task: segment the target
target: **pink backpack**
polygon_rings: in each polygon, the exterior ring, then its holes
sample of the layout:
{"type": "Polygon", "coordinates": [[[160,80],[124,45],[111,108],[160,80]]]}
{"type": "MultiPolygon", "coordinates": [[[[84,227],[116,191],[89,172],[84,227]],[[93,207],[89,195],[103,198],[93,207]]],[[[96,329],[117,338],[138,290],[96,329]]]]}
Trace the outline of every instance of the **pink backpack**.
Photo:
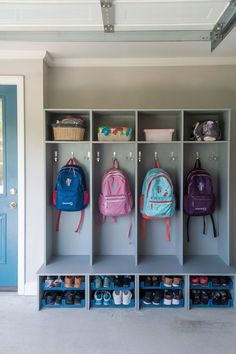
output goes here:
{"type": "Polygon", "coordinates": [[[99,198],[99,210],[102,215],[104,220],[106,216],[110,216],[111,222],[116,221],[116,217],[126,215],[130,213],[133,207],[133,199],[128,179],[126,175],[119,167],[117,159],[114,159],[112,168],[106,171],[103,176],[101,186],[101,192],[99,198]]]}

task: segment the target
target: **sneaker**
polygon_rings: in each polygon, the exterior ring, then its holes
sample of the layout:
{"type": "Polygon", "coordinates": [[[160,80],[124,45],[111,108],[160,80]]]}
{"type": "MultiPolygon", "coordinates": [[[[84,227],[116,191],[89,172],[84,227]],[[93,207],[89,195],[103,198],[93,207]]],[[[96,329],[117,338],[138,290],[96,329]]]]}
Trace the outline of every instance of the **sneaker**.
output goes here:
{"type": "Polygon", "coordinates": [[[123,287],[130,287],[130,284],[132,280],[132,277],[130,276],[124,276],[123,279],[123,287]]]}
{"type": "Polygon", "coordinates": [[[68,291],[66,291],[65,296],[65,303],[68,305],[73,305],[74,303],[74,298],[75,296],[74,292],[68,291]]]}
{"type": "Polygon", "coordinates": [[[175,287],[180,287],[182,280],[182,278],[180,277],[174,277],[173,279],[172,286],[175,287]]]}
{"type": "Polygon", "coordinates": [[[43,297],[44,297],[45,300],[47,305],[54,305],[55,301],[55,293],[51,291],[49,292],[45,292],[43,297]]]}
{"type": "Polygon", "coordinates": [[[154,291],[153,293],[152,304],[155,305],[160,305],[160,303],[162,299],[162,292],[160,291],[154,291]]]}
{"type": "Polygon", "coordinates": [[[54,279],[49,276],[47,276],[45,280],[45,286],[48,288],[54,287],[53,286],[54,279]]]}
{"type": "Polygon", "coordinates": [[[53,287],[61,287],[62,283],[62,280],[60,276],[58,276],[53,282],[53,287]]]}
{"type": "Polygon", "coordinates": [[[152,280],[150,276],[146,276],[148,277],[145,277],[144,282],[144,286],[147,287],[151,287],[152,285],[152,280]]]}
{"type": "Polygon", "coordinates": [[[56,297],[55,298],[55,305],[61,305],[62,299],[62,294],[61,293],[57,293],[56,297]]]}
{"type": "Polygon", "coordinates": [[[97,289],[102,288],[102,280],[100,276],[96,276],[94,280],[94,285],[96,290],[97,289]]]}
{"type": "Polygon", "coordinates": [[[83,281],[84,281],[84,277],[80,276],[75,276],[74,281],[74,288],[81,288],[83,281]]]}
{"type": "Polygon", "coordinates": [[[152,276],[152,286],[155,287],[159,287],[160,285],[160,278],[156,276],[152,276]]]}
{"type": "Polygon", "coordinates": [[[124,305],[129,305],[131,301],[132,296],[132,292],[129,290],[123,290],[122,303],[124,305]]]}
{"type": "Polygon", "coordinates": [[[94,295],[95,305],[98,306],[102,305],[103,296],[102,292],[97,290],[98,291],[95,291],[94,295]]]}
{"type": "Polygon", "coordinates": [[[221,287],[225,286],[225,287],[229,285],[230,281],[230,278],[226,276],[222,276],[221,278],[220,276],[220,286],[223,286],[221,287]]]}
{"type": "Polygon", "coordinates": [[[110,305],[111,297],[111,293],[108,291],[104,291],[103,296],[103,304],[104,306],[108,306],[110,305]]]}
{"type": "Polygon", "coordinates": [[[74,277],[72,276],[65,276],[65,288],[72,288],[73,286],[74,281],[74,277]]]}
{"type": "Polygon", "coordinates": [[[227,305],[229,301],[230,296],[229,293],[229,292],[224,291],[220,291],[221,300],[221,304],[223,305],[227,305]]]}
{"type": "Polygon", "coordinates": [[[114,279],[114,283],[115,287],[120,288],[123,286],[122,278],[119,276],[115,276],[114,279]]]}
{"type": "Polygon", "coordinates": [[[215,287],[220,287],[221,286],[221,282],[219,277],[212,277],[211,280],[212,282],[212,286],[215,287]]]}
{"type": "Polygon", "coordinates": [[[82,297],[80,293],[78,292],[75,293],[74,304],[76,305],[80,305],[81,303],[82,297]]]}
{"type": "Polygon", "coordinates": [[[215,305],[220,305],[221,303],[221,295],[219,291],[214,291],[212,294],[212,303],[215,305]]]}
{"type": "Polygon", "coordinates": [[[145,291],[143,299],[142,299],[144,304],[149,305],[152,303],[153,296],[151,291],[145,291]]]}
{"type": "Polygon", "coordinates": [[[179,305],[180,303],[180,297],[181,299],[180,291],[175,290],[173,293],[172,302],[173,305],[179,305]]]}
{"type": "Polygon", "coordinates": [[[200,299],[201,291],[199,290],[192,290],[190,296],[191,296],[192,304],[195,305],[200,305],[201,303],[201,297],[200,299]]]}
{"type": "Polygon", "coordinates": [[[173,279],[171,277],[165,276],[163,278],[163,282],[165,287],[172,287],[173,279]]]}
{"type": "Polygon", "coordinates": [[[211,293],[206,291],[201,291],[200,300],[201,298],[201,304],[208,305],[209,300],[211,297],[211,293]]]}
{"type": "Polygon", "coordinates": [[[199,277],[196,276],[194,277],[195,276],[191,277],[191,285],[194,286],[200,286],[200,284],[199,277]]]}
{"type": "Polygon", "coordinates": [[[168,306],[172,304],[172,299],[170,291],[168,291],[166,290],[164,294],[164,305],[168,305],[168,306]]]}
{"type": "Polygon", "coordinates": [[[122,291],[120,290],[114,290],[112,294],[113,296],[114,304],[117,305],[121,305],[122,303],[122,291]]]}
{"type": "Polygon", "coordinates": [[[208,277],[202,276],[198,278],[200,279],[199,280],[200,286],[205,287],[209,286],[208,285],[208,277]]]}
{"type": "Polygon", "coordinates": [[[110,286],[110,280],[108,276],[105,276],[103,280],[103,287],[105,288],[109,288],[110,286]]]}

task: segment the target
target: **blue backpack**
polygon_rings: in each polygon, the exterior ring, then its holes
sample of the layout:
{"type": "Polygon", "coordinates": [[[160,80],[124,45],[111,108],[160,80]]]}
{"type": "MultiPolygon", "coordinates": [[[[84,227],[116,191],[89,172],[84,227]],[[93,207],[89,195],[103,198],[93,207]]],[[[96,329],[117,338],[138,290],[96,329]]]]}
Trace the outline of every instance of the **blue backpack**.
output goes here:
{"type": "Polygon", "coordinates": [[[145,235],[145,224],[146,220],[155,220],[166,219],[166,240],[170,242],[170,219],[175,213],[175,200],[172,182],[167,172],[159,167],[159,163],[155,160],[154,166],[155,167],[148,171],[144,179],[142,187],[142,193],[140,197],[140,212],[142,219],[141,229],[142,239],[144,239],[145,235]]]}
{"type": "Polygon", "coordinates": [[[53,202],[55,206],[59,211],[57,219],[56,227],[56,231],[59,231],[59,227],[61,214],[62,211],[72,212],[73,211],[81,211],[80,220],[76,232],[79,232],[81,228],[83,222],[85,210],[88,204],[88,193],[86,185],[85,175],[83,169],[77,165],[74,159],[70,159],[65,166],[62,167],[57,176],[56,186],[53,195],[53,202]]]}

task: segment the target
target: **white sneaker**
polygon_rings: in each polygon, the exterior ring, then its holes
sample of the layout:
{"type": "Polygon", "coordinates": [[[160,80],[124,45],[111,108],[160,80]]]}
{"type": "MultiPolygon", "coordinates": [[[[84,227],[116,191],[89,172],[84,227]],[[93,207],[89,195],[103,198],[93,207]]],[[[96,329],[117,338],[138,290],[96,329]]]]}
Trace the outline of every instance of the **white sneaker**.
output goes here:
{"type": "Polygon", "coordinates": [[[113,294],[113,298],[115,306],[116,305],[121,305],[122,301],[122,291],[120,290],[114,290],[112,294],[113,294]]]}
{"type": "Polygon", "coordinates": [[[132,292],[129,290],[123,290],[122,303],[124,305],[129,305],[131,301],[132,296],[132,292]]]}

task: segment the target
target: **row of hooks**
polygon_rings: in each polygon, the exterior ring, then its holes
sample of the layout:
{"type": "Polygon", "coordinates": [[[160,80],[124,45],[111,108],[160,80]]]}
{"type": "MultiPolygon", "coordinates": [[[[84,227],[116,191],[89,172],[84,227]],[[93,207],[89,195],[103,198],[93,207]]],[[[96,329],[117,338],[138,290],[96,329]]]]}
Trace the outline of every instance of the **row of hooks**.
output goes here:
{"type": "MultiPolygon", "coordinates": [[[[171,152],[169,156],[168,155],[168,160],[173,161],[174,161],[178,158],[177,157],[174,153],[175,152],[171,152]]],[[[128,156],[126,156],[126,159],[132,161],[134,160],[134,156],[132,151],[130,151],[128,156]]],[[[212,153],[209,157],[210,160],[216,161],[218,158],[215,153],[212,153]]],[[[58,151],[54,151],[54,162],[58,162],[58,151]]],[[[84,156],[85,161],[86,160],[90,160],[91,159],[91,155],[89,151],[88,151],[86,156],[84,156]]],[[[99,162],[100,162],[101,158],[100,153],[98,150],[96,156],[96,161],[99,162]]],[[[138,162],[140,163],[142,160],[142,153],[140,150],[138,153],[138,162]]],[[[159,161],[158,154],[155,150],[154,155],[154,160],[159,161]]],[[[112,160],[115,160],[117,157],[117,153],[114,151],[112,154],[112,160]]],[[[198,151],[197,153],[196,151],[195,156],[197,160],[200,159],[200,155],[198,151]]],[[[74,152],[71,152],[71,158],[74,159],[74,152]]]]}

